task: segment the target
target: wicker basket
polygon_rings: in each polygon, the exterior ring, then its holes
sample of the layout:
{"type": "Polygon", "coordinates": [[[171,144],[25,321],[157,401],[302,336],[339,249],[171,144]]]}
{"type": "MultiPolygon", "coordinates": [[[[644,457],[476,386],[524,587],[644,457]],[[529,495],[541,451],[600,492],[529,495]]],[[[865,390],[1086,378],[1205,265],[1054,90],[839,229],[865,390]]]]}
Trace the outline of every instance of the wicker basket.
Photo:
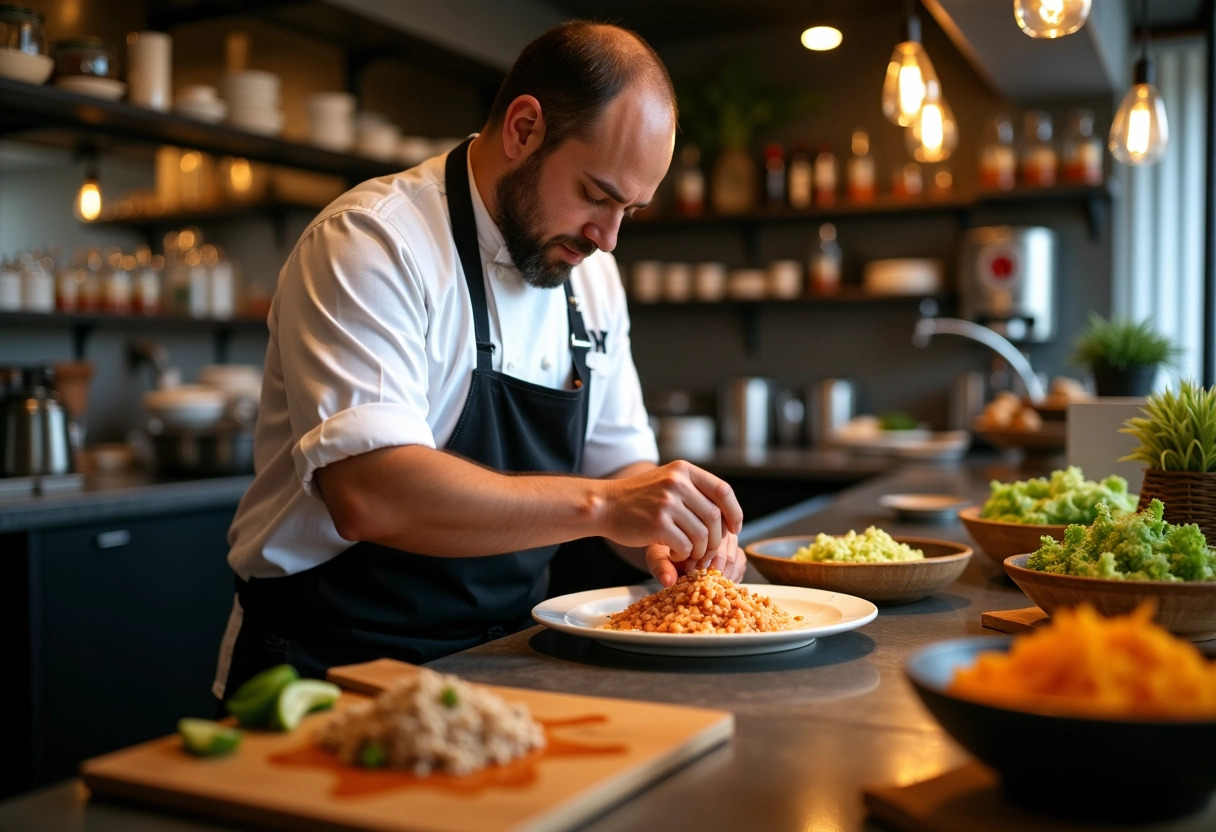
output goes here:
{"type": "Polygon", "coordinates": [[[1180,472],[1146,468],[1137,509],[1144,510],[1153,498],[1160,499],[1164,505],[1163,517],[1168,522],[1175,525],[1194,523],[1199,526],[1210,546],[1216,547],[1216,473],[1180,472]]]}

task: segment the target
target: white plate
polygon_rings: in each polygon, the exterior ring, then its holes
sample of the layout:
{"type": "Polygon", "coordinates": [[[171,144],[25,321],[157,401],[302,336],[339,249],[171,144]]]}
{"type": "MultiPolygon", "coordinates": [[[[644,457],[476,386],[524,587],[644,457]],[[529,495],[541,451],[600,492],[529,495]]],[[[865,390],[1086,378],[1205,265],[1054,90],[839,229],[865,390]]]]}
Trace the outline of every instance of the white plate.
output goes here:
{"type": "Polygon", "coordinates": [[[625,651],[668,656],[711,657],[761,654],[795,649],[811,643],[816,639],[861,627],[875,618],[878,609],[870,602],[851,595],[810,588],[762,584],[742,584],[752,592],[767,596],[792,615],[803,615],[802,625],[796,629],[776,632],[733,634],[681,634],[597,629],[599,625],[607,623],[609,614],[618,612],[656,590],[647,586],[624,586],[560,596],[541,603],[532,610],[532,617],[539,623],[565,633],[591,638],[606,646],[625,651]]]}
{"type": "Polygon", "coordinates": [[[972,504],[972,500],[957,495],[941,494],[889,494],[878,498],[879,505],[896,511],[901,517],[914,521],[942,522],[955,520],[959,509],[972,504]]]}
{"type": "Polygon", "coordinates": [[[126,91],[126,84],[120,80],[91,76],[67,76],[54,80],[54,86],[73,92],[106,100],[120,100],[126,91]]]}

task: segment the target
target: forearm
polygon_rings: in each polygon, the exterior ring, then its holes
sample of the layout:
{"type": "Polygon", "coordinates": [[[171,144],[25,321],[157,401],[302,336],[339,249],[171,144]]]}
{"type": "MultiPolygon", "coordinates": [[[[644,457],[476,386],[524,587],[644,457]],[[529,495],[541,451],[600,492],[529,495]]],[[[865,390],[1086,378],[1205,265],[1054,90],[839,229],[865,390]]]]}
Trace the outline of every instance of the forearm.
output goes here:
{"type": "Polygon", "coordinates": [[[347,539],[367,541],[422,554],[459,557],[488,555],[537,547],[604,533],[605,481],[564,475],[506,475],[448,453],[417,445],[382,449],[340,461],[316,472],[319,490],[341,535],[347,539]]]}
{"type": "MultiPolygon", "coordinates": [[[[625,546],[608,539],[604,540],[613,552],[625,562],[643,571],[650,571],[646,559],[646,547],[625,546]]],[[[607,479],[618,479],[641,473],[657,467],[653,462],[637,462],[619,469],[608,476],[607,479]]]]}

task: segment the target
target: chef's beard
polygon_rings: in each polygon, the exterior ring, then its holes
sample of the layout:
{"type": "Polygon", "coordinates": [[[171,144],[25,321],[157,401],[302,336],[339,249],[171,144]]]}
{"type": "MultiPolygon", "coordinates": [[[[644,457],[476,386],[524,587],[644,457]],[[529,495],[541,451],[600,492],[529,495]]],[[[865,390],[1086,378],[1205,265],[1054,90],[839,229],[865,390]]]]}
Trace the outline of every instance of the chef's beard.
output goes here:
{"type": "Polygon", "coordinates": [[[564,245],[586,256],[593,254],[599,248],[587,239],[561,235],[545,240],[539,230],[543,223],[542,198],[538,188],[544,152],[533,153],[520,167],[504,174],[497,183],[495,194],[499,215],[496,219],[508,250],[524,281],[537,288],[550,289],[562,286],[569,276],[572,265],[560,259],[555,261],[547,255],[557,245],[564,245]]]}

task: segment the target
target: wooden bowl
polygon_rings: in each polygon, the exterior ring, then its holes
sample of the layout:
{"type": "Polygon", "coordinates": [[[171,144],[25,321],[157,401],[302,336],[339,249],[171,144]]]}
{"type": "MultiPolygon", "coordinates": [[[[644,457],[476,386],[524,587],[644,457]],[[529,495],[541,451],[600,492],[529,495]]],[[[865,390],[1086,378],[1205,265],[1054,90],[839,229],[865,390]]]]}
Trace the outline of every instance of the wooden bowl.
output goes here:
{"type": "Polygon", "coordinates": [[[766,579],[775,584],[811,587],[857,596],[875,603],[904,603],[917,600],[941,589],[956,580],[963,572],[972,554],[970,546],[950,541],[909,537],[894,537],[895,541],[923,550],[925,560],[882,563],[799,562],[791,559],[797,550],[814,542],[815,535],[803,535],[774,538],[757,541],[744,548],[749,560],[766,579]]]}
{"type": "Polygon", "coordinates": [[[1163,582],[1108,579],[1056,574],[1026,568],[1029,555],[1017,555],[1004,560],[1005,571],[1031,600],[1049,615],[1059,608],[1067,608],[1086,602],[1106,616],[1129,613],[1147,598],[1156,603],[1155,621],[1170,632],[1193,641],[1205,641],[1216,637],[1216,581],[1163,582]]]}
{"type": "Polygon", "coordinates": [[[961,509],[958,515],[977,547],[997,563],[1002,565],[1010,556],[1031,553],[1040,549],[1042,535],[1048,535],[1061,542],[1068,525],[1022,524],[990,520],[979,517],[982,504],[961,509]]]}

